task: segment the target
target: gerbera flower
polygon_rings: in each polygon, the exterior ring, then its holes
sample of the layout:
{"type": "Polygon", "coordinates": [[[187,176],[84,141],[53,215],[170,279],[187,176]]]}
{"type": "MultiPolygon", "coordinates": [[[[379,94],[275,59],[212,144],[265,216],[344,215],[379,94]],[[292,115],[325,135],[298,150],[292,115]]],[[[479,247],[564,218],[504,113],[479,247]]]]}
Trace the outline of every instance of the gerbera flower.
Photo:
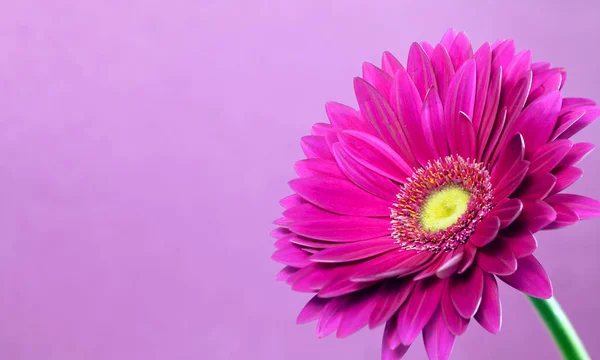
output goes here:
{"type": "Polygon", "coordinates": [[[311,135],[302,138],[301,145],[307,158],[294,165],[299,178],[289,182],[294,194],[280,201],[285,210],[272,234],[277,240],[273,259],[286,265],[277,278],[288,283],[296,291],[316,293],[297,317],[299,323],[318,320],[317,333],[320,338],[334,332],[342,339],[365,326],[372,328],[385,324],[382,347],[382,359],[400,359],[421,331],[430,359],[448,359],[456,337],[464,333],[473,318],[488,331],[497,334],[502,323],[497,279],[528,295],[544,299],[552,297],[552,287],[546,272],[533,254],[537,246],[534,234],[540,230],[558,228],[600,215],[600,203],[586,197],[562,192],[583,175],[576,164],[595,147],[589,143],[575,143],[568,139],[600,116],[600,109],[592,100],[561,97],[567,73],[544,62],[532,63],[531,51],[516,52],[512,39],[483,44],[475,53],[466,35],[449,30],[435,47],[425,43],[411,45],[406,68],[390,53],[384,52],[381,68],[365,62],[362,77],[353,79],[359,110],[337,103],[325,104],[329,123],[314,124],[311,135]]]}

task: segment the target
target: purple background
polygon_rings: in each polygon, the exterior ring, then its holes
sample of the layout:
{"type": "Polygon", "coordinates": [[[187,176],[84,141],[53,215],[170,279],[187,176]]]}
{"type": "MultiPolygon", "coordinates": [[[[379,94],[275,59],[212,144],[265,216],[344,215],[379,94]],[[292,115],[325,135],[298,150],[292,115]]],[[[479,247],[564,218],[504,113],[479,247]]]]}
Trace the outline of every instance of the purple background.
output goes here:
{"type": "MultiPolygon", "coordinates": [[[[326,120],[323,103],[334,100],[355,105],[351,83],[363,61],[379,62],[381,51],[390,50],[404,61],[413,40],[438,41],[448,26],[466,30],[476,46],[503,36],[516,39],[519,49],[532,48],[535,60],[548,60],[570,71],[565,93],[600,100],[598,1],[469,1],[179,0],[5,1],[0,12],[0,336],[0,358],[9,360],[318,359],[378,359],[382,329],[363,331],[345,340],[315,339],[314,324],[295,326],[296,315],[310,295],[295,293],[272,279],[280,267],[269,259],[272,251],[271,222],[281,213],[277,200],[289,193],[286,183],[293,177],[292,162],[302,157],[298,139],[309,132],[312,123],[326,120]]],[[[538,254],[552,277],[556,293],[594,357],[600,357],[597,334],[600,263],[598,259],[600,221],[589,221],[561,231],[540,234],[538,254]]],[[[505,316],[501,334],[493,337],[475,324],[457,341],[455,359],[559,358],[549,338],[524,296],[504,286],[501,290],[505,316]]],[[[573,189],[599,199],[600,154],[594,153],[582,163],[587,174],[573,189]]],[[[599,140],[600,128],[596,123],[577,139],[599,140]]],[[[423,359],[425,354],[419,338],[406,358],[423,359]]]]}

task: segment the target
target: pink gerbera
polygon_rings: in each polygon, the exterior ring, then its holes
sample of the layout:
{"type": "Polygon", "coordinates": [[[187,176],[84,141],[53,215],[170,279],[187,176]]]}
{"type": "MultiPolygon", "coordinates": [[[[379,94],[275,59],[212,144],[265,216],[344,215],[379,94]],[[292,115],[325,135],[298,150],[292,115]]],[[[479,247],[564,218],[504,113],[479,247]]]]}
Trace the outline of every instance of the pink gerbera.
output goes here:
{"type": "Polygon", "coordinates": [[[483,44],[474,54],[467,35],[449,30],[437,46],[414,43],[410,49],[406,69],[391,53],[384,52],[381,69],[365,62],[362,77],[353,81],[360,112],[339,103],[327,103],[326,110],[330,123],[314,124],[311,136],[302,137],[302,148],[307,158],[296,163],[298,178],[289,183],[295,194],[282,199],[283,217],[277,220],[275,260],[286,265],[277,278],[288,283],[296,291],[316,293],[299,315],[299,324],[318,319],[317,332],[320,338],[335,331],[341,339],[367,325],[372,328],[385,324],[382,348],[382,359],[400,359],[421,331],[430,359],[448,359],[456,337],[464,333],[472,317],[491,333],[498,333],[502,320],[497,278],[530,296],[549,299],[553,293],[548,275],[533,254],[538,244],[533,234],[543,229],[554,229],[600,215],[600,202],[581,196],[562,192],[583,175],[575,165],[595,147],[588,143],[573,143],[569,138],[600,116],[600,110],[591,99],[563,98],[560,91],[566,79],[565,71],[542,62],[532,63],[530,50],[516,53],[512,39],[483,44]]]}

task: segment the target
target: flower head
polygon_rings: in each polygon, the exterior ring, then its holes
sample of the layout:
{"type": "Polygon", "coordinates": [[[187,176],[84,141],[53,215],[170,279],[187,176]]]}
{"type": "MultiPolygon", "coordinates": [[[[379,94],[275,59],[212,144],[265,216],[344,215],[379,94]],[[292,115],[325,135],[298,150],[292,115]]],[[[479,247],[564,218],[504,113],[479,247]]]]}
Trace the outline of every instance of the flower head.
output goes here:
{"type": "Polygon", "coordinates": [[[546,63],[532,63],[530,51],[517,52],[511,39],[483,45],[474,53],[466,35],[449,30],[435,47],[425,43],[411,45],[406,69],[391,53],[384,53],[381,68],[365,63],[362,77],[353,80],[359,111],[336,102],[325,105],[329,123],[314,124],[311,135],[301,139],[306,158],[295,165],[299,178],[289,182],[294,194],[280,201],[285,210],[272,234],[277,240],[273,259],[286,265],[277,277],[295,290],[316,293],[299,315],[298,323],[318,320],[317,332],[320,337],[337,331],[337,337],[345,337],[368,325],[372,328],[385,324],[382,348],[382,359],[400,359],[421,331],[427,352],[431,359],[448,359],[456,337],[464,333],[472,317],[492,334],[500,331],[501,313],[497,279],[533,297],[546,298],[553,296],[549,277],[533,254],[537,246],[534,234],[540,230],[557,228],[600,215],[600,202],[582,196],[562,193],[583,174],[576,164],[595,147],[588,143],[575,143],[569,138],[600,116],[600,110],[591,99],[563,98],[561,92],[567,73],[546,63]]]}

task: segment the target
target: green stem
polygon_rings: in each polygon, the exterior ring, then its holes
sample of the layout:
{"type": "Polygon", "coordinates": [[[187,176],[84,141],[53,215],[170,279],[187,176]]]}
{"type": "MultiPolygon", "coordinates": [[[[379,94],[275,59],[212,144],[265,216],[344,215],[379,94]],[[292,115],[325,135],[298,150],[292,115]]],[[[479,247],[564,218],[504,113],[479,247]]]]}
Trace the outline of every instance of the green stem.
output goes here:
{"type": "Polygon", "coordinates": [[[568,318],[557,301],[553,298],[546,300],[530,297],[530,300],[548,329],[563,356],[567,360],[589,360],[591,359],[584,346],[568,318]]]}

